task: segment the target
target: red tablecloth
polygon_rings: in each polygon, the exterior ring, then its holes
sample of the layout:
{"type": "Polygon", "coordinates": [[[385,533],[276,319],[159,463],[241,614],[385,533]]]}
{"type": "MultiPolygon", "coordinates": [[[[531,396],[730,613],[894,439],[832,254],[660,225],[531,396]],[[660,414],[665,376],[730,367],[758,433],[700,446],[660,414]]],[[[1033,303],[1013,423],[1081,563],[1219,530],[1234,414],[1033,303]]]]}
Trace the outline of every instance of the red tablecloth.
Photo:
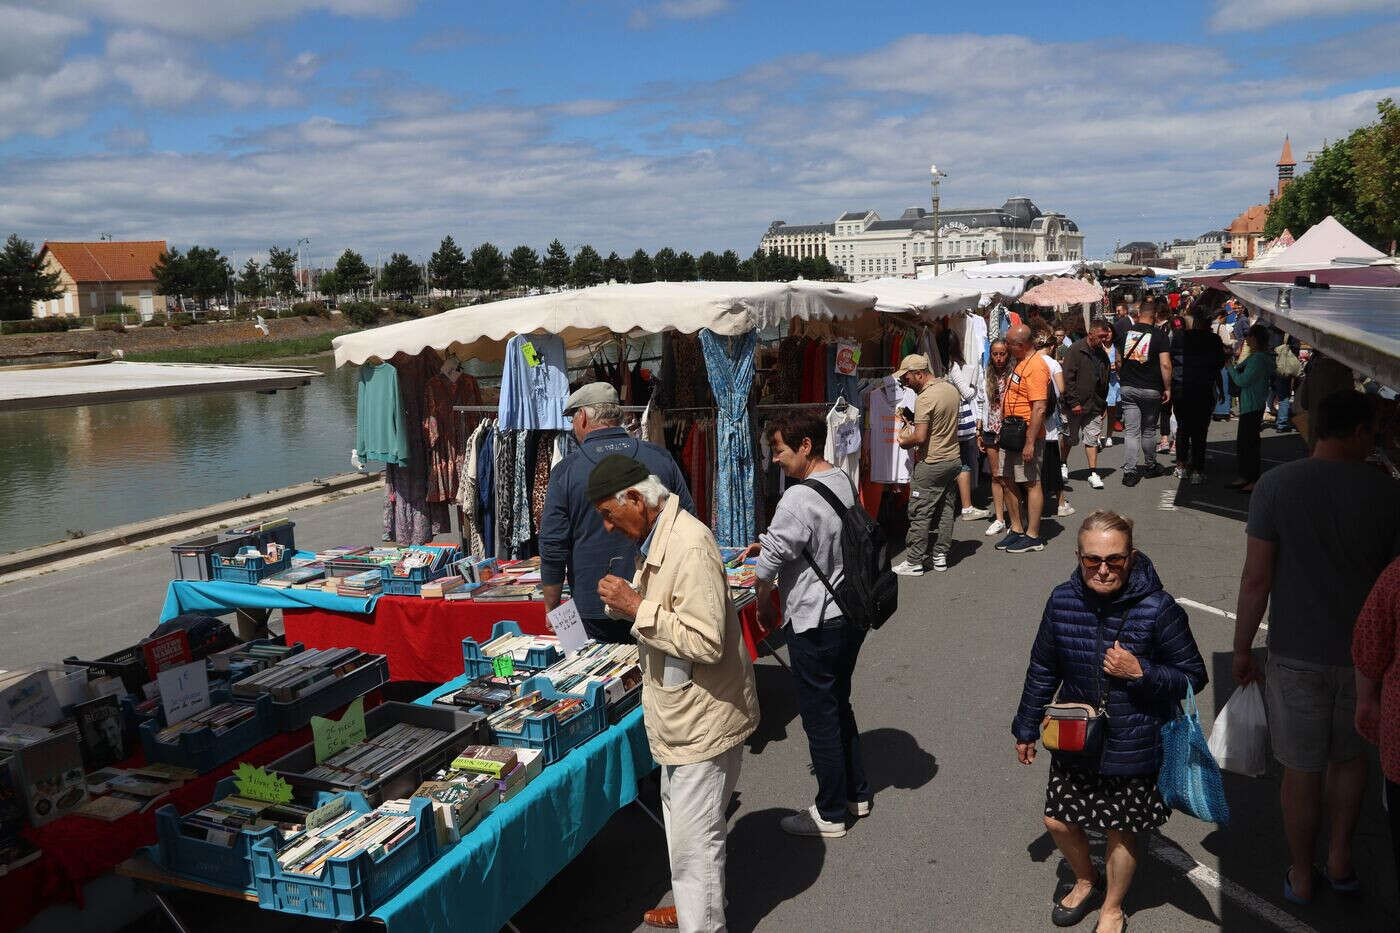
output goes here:
{"type": "MultiPolygon", "coordinates": [[[[156,809],[170,803],[183,813],[210,802],[216,782],[230,774],[241,761],[263,766],[312,741],[309,726],[292,733],[280,733],[212,771],[189,781],[146,813],[134,813],[110,823],[72,814],[42,826],[25,829],[23,835],[44,852],[38,860],[0,878],[0,930],[18,930],[47,906],[69,902],[82,903],[82,886],[110,872],[139,848],[156,843],[156,809]]],[[[144,754],[139,753],[115,767],[134,768],[145,764],[144,754]]],[[[367,697],[367,705],[375,705],[380,701],[377,689],[367,697]]],[[[328,714],[333,717],[341,715],[344,709],[328,714]]]]}
{"type": "MultiPolygon", "coordinates": [[[[372,615],[312,609],[283,611],[284,631],[288,643],[302,642],[309,648],[350,647],[387,656],[391,679],[443,683],[464,673],[460,642],[467,636],[485,642],[497,620],[515,620],[525,634],[546,634],[544,602],[489,602],[428,600],[415,597],[384,596],[379,599],[372,615]]],[[[741,628],[752,659],[758,657],[758,643],[769,633],[760,628],[753,604],[740,611],[741,628]]]]}

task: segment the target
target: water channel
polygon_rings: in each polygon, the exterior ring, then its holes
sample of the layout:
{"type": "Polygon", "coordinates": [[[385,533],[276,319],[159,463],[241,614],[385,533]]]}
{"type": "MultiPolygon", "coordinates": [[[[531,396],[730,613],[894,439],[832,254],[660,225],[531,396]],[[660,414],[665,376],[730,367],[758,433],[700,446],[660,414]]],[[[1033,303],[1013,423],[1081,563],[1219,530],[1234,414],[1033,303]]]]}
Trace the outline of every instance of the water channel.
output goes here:
{"type": "Polygon", "coordinates": [[[357,367],[335,368],[330,354],[289,363],[321,370],[325,375],[305,387],[268,395],[236,392],[37,411],[0,413],[0,554],[113,527],[352,470],[348,454],[354,442],[357,367]]]}

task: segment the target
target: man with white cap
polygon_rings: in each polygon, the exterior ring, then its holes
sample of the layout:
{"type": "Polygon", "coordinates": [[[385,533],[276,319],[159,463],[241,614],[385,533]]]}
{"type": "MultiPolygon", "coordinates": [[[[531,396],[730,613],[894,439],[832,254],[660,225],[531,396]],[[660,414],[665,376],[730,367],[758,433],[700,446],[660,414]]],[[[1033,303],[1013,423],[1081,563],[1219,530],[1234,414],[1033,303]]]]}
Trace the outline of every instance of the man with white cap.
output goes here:
{"type": "Polygon", "coordinates": [[[957,432],[961,395],[952,384],[933,375],[926,357],[918,354],[905,356],[893,378],[916,393],[914,410],[902,412],[898,440],[901,447],[916,451],[915,464],[911,475],[907,543],[904,562],[892,568],[897,575],[920,576],[928,570],[945,571],[952,539],[958,476],[962,468],[957,432]]]}
{"type": "Polygon", "coordinates": [[[574,600],[589,636],[600,641],[631,642],[630,621],[610,618],[596,590],[599,579],[631,569],[638,553],[637,544],[619,533],[607,531],[586,492],[589,474],[600,461],[615,453],[637,460],[676,494],[681,508],[694,514],[694,505],[683,474],[669,452],[662,447],[630,437],[621,426],[622,413],[617,392],[609,383],[593,382],[580,387],[565,401],[564,414],[570,417],[572,430],[580,448],[563,459],[551,470],[539,534],[543,596],[547,611],[556,608],[562,600],[562,586],[567,575],[574,600]]]}

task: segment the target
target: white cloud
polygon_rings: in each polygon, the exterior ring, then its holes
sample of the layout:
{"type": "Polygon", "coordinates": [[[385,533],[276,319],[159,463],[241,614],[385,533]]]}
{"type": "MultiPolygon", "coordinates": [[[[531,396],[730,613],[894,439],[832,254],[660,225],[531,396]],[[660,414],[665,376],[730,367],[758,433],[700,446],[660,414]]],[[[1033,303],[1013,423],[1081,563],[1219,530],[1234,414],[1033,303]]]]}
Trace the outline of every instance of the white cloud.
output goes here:
{"type": "Polygon", "coordinates": [[[24,134],[48,138],[84,125],[90,116],[90,98],[103,86],[105,79],[104,69],[98,60],[89,58],[71,60],[49,75],[26,73],[0,80],[0,141],[24,134]]]}
{"type": "Polygon", "coordinates": [[[390,18],[400,16],[412,8],[414,0],[228,0],[216,3],[200,3],[187,0],[56,0],[55,4],[109,22],[140,27],[183,36],[214,40],[221,40],[248,34],[259,27],[313,13],[322,14],[328,13],[357,18],[390,18]]]}
{"type": "Polygon", "coordinates": [[[203,102],[215,102],[238,108],[247,108],[257,105],[276,108],[291,106],[300,100],[295,90],[225,79],[193,62],[175,42],[150,33],[132,30],[122,30],[111,34],[107,40],[105,52],[113,76],[126,85],[141,104],[157,109],[176,109],[203,102]]]}
{"type": "Polygon", "coordinates": [[[100,137],[107,149],[117,151],[127,151],[144,150],[150,147],[150,136],[146,130],[140,128],[118,126],[109,130],[100,137]]]}
{"type": "Polygon", "coordinates": [[[661,0],[661,2],[647,4],[634,10],[629,16],[628,25],[630,29],[644,29],[664,20],[675,20],[686,21],[708,18],[727,11],[733,6],[731,0],[661,0]]]}
{"type": "Polygon", "coordinates": [[[87,31],[87,25],[78,19],[41,10],[0,3],[0,78],[20,73],[51,70],[57,65],[69,41],[87,31]]]}
{"type": "Polygon", "coordinates": [[[1217,31],[1256,30],[1290,20],[1396,10],[1396,0],[1217,0],[1215,11],[1210,19],[1210,27],[1217,31]]]}
{"type": "Polygon", "coordinates": [[[323,64],[322,56],[308,50],[299,53],[283,66],[283,72],[287,77],[293,80],[303,81],[311,78],[319,71],[323,64]]]}

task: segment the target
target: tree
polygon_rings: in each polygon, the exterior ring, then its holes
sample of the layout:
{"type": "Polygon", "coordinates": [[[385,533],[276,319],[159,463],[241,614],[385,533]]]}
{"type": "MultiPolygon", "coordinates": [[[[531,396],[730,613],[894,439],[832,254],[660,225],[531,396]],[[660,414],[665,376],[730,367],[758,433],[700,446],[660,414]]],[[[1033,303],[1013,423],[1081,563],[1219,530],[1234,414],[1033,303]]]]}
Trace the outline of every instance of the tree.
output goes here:
{"type": "Polygon", "coordinates": [[[545,284],[553,288],[561,288],[568,279],[571,267],[571,261],[563,244],[556,238],[548,246],[543,260],[541,264],[541,275],[545,284]]]}
{"type": "Polygon", "coordinates": [[[1378,102],[1379,122],[1367,129],[1366,135],[1356,146],[1353,154],[1356,176],[1356,192],[1359,207],[1371,216],[1380,240],[1371,244],[1387,252],[1393,253],[1396,241],[1400,239],[1400,108],[1391,97],[1378,102]]]}
{"type": "Polygon", "coordinates": [[[657,281],[674,281],[678,280],[677,255],[671,247],[662,247],[653,257],[654,274],[657,281]]]}
{"type": "Polygon", "coordinates": [[[768,254],[766,258],[765,269],[767,277],[774,281],[790,281],[797,278],[800,273],[800,265],[798,260],[794,257],[775,251],[768,254]]]}
{"type": "Polygon", "coordinates": [[[438,249],[429,258],[427,269],[431,286],[440,289],[448,291],[455,296],[459,290],[467,287],[468,275],[468,264],[467,257],[449,234],[442,240],[438,249]]]}
{"type": "Polygon", "coordinates": [[[489,242],[480,245],[473,250],[469,262],[470,283],[472,287],[488,292],[502,290],[508,287],[510,283],[508,278],[506,260],[499,248],[489,242]]]}
{"type": "Polygon", "coordinates": [[[226,257],[216,248],[195,245],[190,247],[184,258],[188,280],[188,294],[199,302],[201,309],[205,308],[210,300],[227,294],[233,285],[233,271],[226,257]]]}
{"type": "Polygon", "coordinates": [[[381,291],[395,298],[411,296],[420,290],[422,283],[422,273],[418,265],[405,253],[395,251],[381,271],[378,284],[381,291]]]}
{"type": "Polygon", "coordinates": [[[697,259],[697,272],[700,279],[706,281],[720,281],[719,270],[719,257],[712,251],[707,250],[697,259]]]}
{"type": "Polygon", "coordinates": [[[32,243],[21,238],[16,234],[11,234],[0,252],[0,320],[23,320],[32,317],[33,302],[51,300],[63,296],[60,274],[46,272],[39,262],[32,243]]]}
{"type": "Polygon", "coordinates": [[[347,248],[338,259],[335,266],[335,280],[341,293],[356,295],[368,288],[373,278],[372,271],[359,254],[347,248]]]}
{"type": "Polygon", "coordinates": [[[333,300],[337,295],[341,294],[342,290],[335,271],[333,269],[322,272],[317,281],[317,290],[322,294],[333,300]]]}
{"type": "Polygon", "coordinates": [[[739,264],[740,279],[744,281],[764,281],[770,279],[769,264],[769,256],[761,249],[756,249],[750,257],[739,264]]]}
{"type": "Polygon", "coordinates": [[[176,299],[177,303],[187,296],[191,296],[193,292],[189,263],[178,248],[169,248],[160,254],[156,263],[151,269],[157,283],[155,291],[159,294],[176,299]]]}
{"type": "Polygon", "coordinates": [[[571,264],[569,281],[574,288],[580,288],[602,283],[604,276],[602,256],[590,245],[586,244],[579,248],[571,264]]]}
{"type": "Polygon", "coordinates": [[[620,257],[617,252],[612,251],[603,262],[603,275],[605,281],[624,282],[628,281],[628,263],[620,257]]]}
{"type": "Polygon", "coordinates": [[[726,251],[719,257],[717,275],[717,280],[724,281],[731,281],[738,280],[740,274],[739,269],[740,261],[736,253],[732,249],[726,251]]]}
{"type": "Polygon", "coordinates": [[[645,251],[639,248],[634,253],[628,261],[629,272],[628,276],[630,283],[645,283],[654,281],[656,277],[654,266],[651,259],[645,251]]]}
{"type": "Polygon", "coordinates": [[[1351,135],[1324,148],[1309,170],[1285,188],[1282,196],[1271,204],[1265,227],[1264,237],[1274,238],[1287,228],[1296,238],[1330,214],[1363,240],[1376,245],[1382,238],[1369,211],[1359,205],[1354,154],[1359,146],[1363,145],[1368,129],[1362,128],[1354,131],[1351,135]]]}
{"type": "Polygon", "coordinates": [[[245,299],[254,301],[262,296],[264,287],[264,271],[253,258],[249,258],[245,264],[238,278],[236,286],[237,290],[245,299]]]}
{"type": "Polygon", "coordinates": [[[696,259],[689,251],[683,251],[677,256],[675,269],[677,281],[695,281],[698,275],[696,259]]]}
{"type": "Polygon", "coordinates": [[[526,245],[519,245],[510,254],[507,261],[507,273],[509,281],[512,287],[522,289],[534,286],[540,278],[540,261],[538,253],[532,248],[526,245]]]}
{"type": "Polygon", "coordinates": [[[264,269],[265,278],[264,282],[265,292],[285,298],[294,295],[300,290],[296,275],[296,255],[292,249],[282,248],[274,245],[270,247],[268,261],[264,269]]]}

